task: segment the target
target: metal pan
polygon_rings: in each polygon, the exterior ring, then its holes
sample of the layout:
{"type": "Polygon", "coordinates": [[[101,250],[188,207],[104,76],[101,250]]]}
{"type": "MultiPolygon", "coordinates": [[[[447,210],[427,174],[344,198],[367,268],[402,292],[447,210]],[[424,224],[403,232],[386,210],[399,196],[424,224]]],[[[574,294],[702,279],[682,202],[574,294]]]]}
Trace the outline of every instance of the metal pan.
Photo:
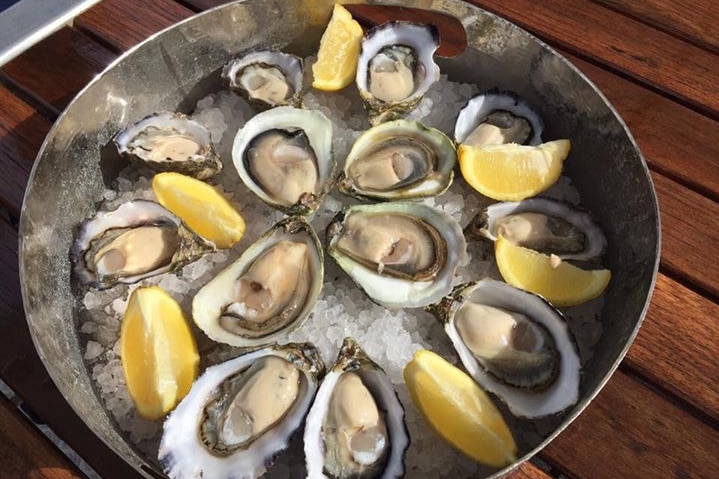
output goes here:
{"type": "MultiPolygon", "coordinates": [[[[189,19],[150,38],[114,62],[76,97],[53,126],[37,157],[25,198],[20,226],[20,277],[27,320],[38,352],[55,383],[77,413],[104,442],[140,472],[150,478],[150,468],[117,431],[93,389],[83,358],[77,330],[77,304],[71,289],[69,251],[74,227],[92,212],[118,166],[107,153],[112,135],[123,125],[159,110],[188,110],[203,96],[220,88],[218,71],[236,53],[254,46],[275,46],[305,56],[315,52],[334,0],[249,0],[219,7],[189,19]]],[[[453,79],[476,83],[482,90],[496,87],[517,92],[538,109],[547,126],[546,138],[570,138],[573,146],[572,160],[564,170],[581,193],[584,206],[595,214],[609,241],[604,264],[613,271],[602,314],[603,333],[591,362],[584,371],[579,401],[556,430],[538,446],[493,478],[513,469],[551,441],[589,404],[620,362],[636,334],[647,308],[658,268],[660,233],[657,201],[645,162],[624,122],[596,87],[555,51],[515,25],[459,0],[404,2],[459,17],[467,31],[469,47],[459,56],[441,61],[440,68],[453,79]]]]}

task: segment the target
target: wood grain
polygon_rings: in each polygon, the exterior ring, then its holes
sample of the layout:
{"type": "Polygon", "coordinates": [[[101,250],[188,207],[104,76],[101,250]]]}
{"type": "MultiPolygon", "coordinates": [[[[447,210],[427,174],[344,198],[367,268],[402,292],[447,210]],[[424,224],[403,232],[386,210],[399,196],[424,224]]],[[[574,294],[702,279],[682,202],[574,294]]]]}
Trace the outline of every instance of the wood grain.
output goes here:
{"type": "Polygon", "coordinates": [[[693,0],[592,0],[598,3],[628,15],[634,18],[715,52],[719,52],[719,9],[719,3],[715,1],[700,2],[693,0]]]}
{"type": "Polygon", "coordinates": [[[83,34],[73,29],[66,27],[57,32],[51,37],[40,42],[4,66],[1,71],[10,81],[55,114],[59,113],[76,94],[82,88],[114,59],[115,55],[83,34]]]}
{"type": "Polygon", "coordinates": [[[50,479],[81,479],[86,477],[56,449],[52,445],[25,417],[21,415],[9,400],[0,394],[0,440],[0,464],[2,468],[2,477],[9,478],[50,479]]]}
{"type": "Polygon", "coordinates": [[[594,479],[713,478],[719,477],[719,463],[716,459],[716,454],[719,449],[719,431],[705,424],[668,401],[664,400],[648,387],[621,372],[617,372],[594,401],[587,408],[579,418],[542,452],[541,456],[567,473],[571,477],[594,479]]]}
{"type": "Polygon", "coordinates": [[[552,476],[532,464],[527,462],[511,473],[503,477],[507,479],[551,479],[555,476],[552,476]]]}
{"type": "Polygon", "coordinates": [[[656,287],[650,307],[639,333],[628,354],[625,363],[648,380],[671,392],[694,406],[719,422],[719,363],[716,359],[719,353],[719,305],[681,285],[661,273],[657,279],[656,287]]]}
{"type": "Polygon", "coordinates": [[[643,23],[586,0],[554,0],[542,2],[531,0],[471,0],[472,3],[502,16],[554,44],[593,59],[690,104],[699,110],[710,114],[715,118],[719,117],[719,96],[715,95],[716,73],[719,69],[719,57],[701,48],[657,30],[643,23]]]}
{"type": "Polygon", "coordinates": [[[172,0],[157,0],[149,2],[142,0],[105,0],[76,18],[74,26],[88,32],[108,45],[116,52],[122,52],[141,42],[151,35],[169,26],[194,14],[193,11],[172,0]]]}

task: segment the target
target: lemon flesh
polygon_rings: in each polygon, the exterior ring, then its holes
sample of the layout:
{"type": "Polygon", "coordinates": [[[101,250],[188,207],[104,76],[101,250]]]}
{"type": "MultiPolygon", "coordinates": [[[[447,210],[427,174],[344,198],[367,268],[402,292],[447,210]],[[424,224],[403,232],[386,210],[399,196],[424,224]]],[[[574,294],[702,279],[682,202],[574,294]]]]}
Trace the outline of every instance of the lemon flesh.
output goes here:
{"type": "Polygon", "coordinates": [[[321,39],[316,63],[312,66],[313,78],[312,86],[317,89],[325,91],[337,91],[349,85],[355,78],[358,58],[363,31],[358,22],[354,20],[349,12],[339,4],[335,4],[331,19],[321,39]]]}
{"type": "Polygon", "coordinates": [[[120,339],[122,364],[129,393],[140,415],[151,420],[160,419],[173,409],[188,392],[198,373],[199,356],[195,342],[188,325],[177,302],[159,286],[139,287],[131,295],[123,318],[120,339]]]}
{"type": "Polygon", "coordinates": [[[461,144],[458,150],[458,160],[463,177],[477,191],[490,198],[501,201],[517,201],[534,196],[549,188],[557,181],[561,174],[563,163],[570,151],[570,140],[555,140],[536,146],[519,145],[514,143],[477,147],[461,144]]]}
{"type": "Polygon", "coordinates": [[[486,393],[466,374],[433,352],[421,349],[404,368],[404,379],[413,402],[430,425],[439,435],[453,446],[471,458],[486,465],[499,468],[514,462],[517,458],[517,446],[505,421],[486,393]]]}
{"type": "Polygon", "coordinates": [[[239,241],[245,232],[246,226],[244,220],[237,210],[214,188],[205,182],[174,172],[156,174],[152,181],[152,188],[160,204],[179,217],[193,231],[207,240],[212,242],[219,248],[229,248],[239,241]]]}
{"type": "Polygon", "coordinates": [[[506,282],[514,286],[542,296],[556,306],[570,306],[577,305],[599,296],[606,289],[612,275],[608,269],[597,270],[584,270],[569,263],[563,262],[558,263],[549,256],[514,244],[500,235],[495,243],[495,255],[499,271],[506,282]]]}

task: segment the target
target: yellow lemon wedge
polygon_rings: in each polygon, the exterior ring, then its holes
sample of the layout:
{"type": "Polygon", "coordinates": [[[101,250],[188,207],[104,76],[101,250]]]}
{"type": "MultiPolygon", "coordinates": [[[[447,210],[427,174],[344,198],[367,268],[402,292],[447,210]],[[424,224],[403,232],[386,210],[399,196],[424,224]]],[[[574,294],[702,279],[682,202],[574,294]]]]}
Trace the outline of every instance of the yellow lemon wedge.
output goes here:
{"type": "Polygon", "coordinates": [[[179,306],[175,300],[159,286],[139,287],[131,294],[122,322],[120,340],[122,365],[130,395],[140,415],[151,420],[160,419],[173,409],[188,392],[198,373],[199,356],[194,338],[179,306]]]}
{"type": "Polygon", "coordinates": [[[478,147],[462,144],[458,150],[458,160],[463,177],[475,190],[490,198],[501,201],[517,201],[536,195],[552,186],[560,176],[563,164],[570,151],[570,140],[555,140],[536,146],[512,144],[493,145],[478,147]]]}
{"type": "Polygon", "coordinates": [[[430,425],[439,435],[456,448],[473,459],[490,466],[499,468],[511,463],[517,459],[517,446],[505,421],[487,394],[466,374],[435,353],[427,350],[419,350],[404,369],[404,379],[413,402],[430,425]]]}
{"type": "Polygon", "coordinates": [[[210,185],[204,182],[179,173],[170,172],[156,174],[152,179],[152,188],[160,204],[179,217],[193,231],[204,238],[212,242],[219,248],[230,248],[242,238],[246,228],[245,221],[239,213],[222,194],[210,185]]]}
{"type": "Polygon", "coordinates": [[[500,235],[495,243],[495,255],[499,271],[506,282],[514,286],[540,295],[556,306],[570,306],[577,305],[599,296],[605,289],[610,281],[611,273],[608,269],[596,270],[584,270],[569,263],[560,261],[556,256],[550,256],[516,245],[500,235]]]}
{"type": "Polygon", "coordinates": [[[353,19],[349,11],[339,4],[335,4],[330,21],[321,39],[316,63],[312,66],[313,78],[312,86],[318,90],[329,91],[337,91],[349,85],[355,77],[360,47],[363,31],[358,22],[353,19]]]}

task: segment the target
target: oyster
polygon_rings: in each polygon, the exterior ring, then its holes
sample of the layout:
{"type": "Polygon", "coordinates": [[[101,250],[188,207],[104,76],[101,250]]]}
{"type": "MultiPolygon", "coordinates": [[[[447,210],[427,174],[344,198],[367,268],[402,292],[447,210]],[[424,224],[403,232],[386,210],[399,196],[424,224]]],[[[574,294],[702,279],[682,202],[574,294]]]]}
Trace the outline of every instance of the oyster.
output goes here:
{"type": "Polygon", "coordinates": [[[486,278],[476,282],[458,286],[452,294],[428,309],[444,323],[446,332],[458,353],[464,366],[480,386],[500,397],[515,416],[533,418],[558,413],[577,402],[581,369],[575,341],[562,314],[540,297],[513,287],[505,283],[486,278]]]}
{"type": "Polygon", "coordinates": [[[245,97],[253,103],[265,109],[284,105],[299,106],[301,98],[303,83],[303,63],[302,59],[294,55],[272,50],[256,50],[245,53],[240,57],[230,62],[223,68],[222,77],[227,81],[230,88],[245,97]]]}
{"type": "Polygon", "coordinates": [[[595,258],[601,255],[606,246],[606,240],[602,232],[593,220],[590,214],[561,201],[544,198],[531,198],[519,202],[497,203],[492,205],[472,220],[467,230],[469,234],[480,235],[494,242],[499,234],[516,244],[547,254],[553,254],[562,259],[587,260],[595,258]]]}
{"type": "Polygon", "coordinates": [[[407,199],[429,197],[441,194],[450,187],[454,175],[453,170],[456,163],[456,150],[450,139],[443,132],[414,121],[396,120],[369,129],[356,140],[346,160],[344,171],[339,181],[339,188],[343,193],[363,198],[378,200],[407,199]]]}
{"type": "Polygon", "coordinates": [[[119,153],[156,171],[176,171],[200,179],[207,179],[222,170],[222,163],[212,146],[208,130],[201,124],[180,113],[168,112],[160,112],[146,117],[122,130],[113,139],[119,153]]]}
{"type": "Polygon", "coordinates": [[[327,228],[328,252],[343,270],[360,286],[373,301],[388,308],[421,307],[433,303],[450,292],[455,271],[460,264],[466,260],[466,244],[459,225],[449,215],[425,205],[396,202],[371,205],[359,205],[346,208],[335,216],[327,228]]]}
{"type": "Polygon", "coordinates": [[[439,80],[439,68],[434,61],[433,55],[439,45],[439,37],[437,29],[433,26],[400,21],[391,21],[370,29],[363,38],[357,68],[356,83],[369,115],[371,125],[399,118],[412,109],[419,103],[432,84],[439,80]]]}
{"type": "Polygon", "coordinates": [[[254,350],[236,358],[208,368],[193,385],[189,393],[165,421],[158,457],[167,475],[172,479],[206,478],[223,479],[247,478],[252,479],[261,476],[272,463],[276,455],[286,448],[292,434],[301,424],[317,391],[318,383],[324,373],[324,365],[316,348],[311,343],[291,343],[283,346],[273,345],[254,350]]]}
{"type": "Polygon", "coordinates": [[[473,146],[485,146],[495,144],[514,143],[530,145],[540,145],[542,141],[541,136],[543,129],[543,123],[540,117],[532,110],[530,106],[512,92],[489,92],[472,97],[461,110],[456,121],[454,134],[456,142],[473,146]]]}
{"type": "Polygon", "coordinates": [[[213,340],[237,346],[256,345],[266,343],[299,326],[310,315],[319,296],[323,282],[324,268],[321,244],[310,225],[302,217],[288,217],[274,226],[243,253],[239,259],[225,269],[198,291],[193,300],[193,317],[197,325],[213,340]]]}
{"type": "Polygon", "coordinates": [[[388,378],[382,369],[370,359],[352,338],[345,338],[336,362],[323,380],[307,418],[304,436],[304,444],[308,478],[317,479],[328,477],[339,479],[383,477],[387,479],[401,477],[404,473],[404,455],[409,445],[409,438],[404,421],[404,410],[388,378]]]}
{"type": "Polygon", "coordinates": [[[135,200],[124,203],[114,210],[107,212],[100,212],[80,225],[71,252],[75,274],[81,282],[102,289],[111,287],[118,283],[133,283],[147,277],[171,271],[197,259],[206,253],[214,250],[214,246],[186,228],[179,218],[155,202],[144,200],[135,200]]]}
{"type": "Polygon", "coordinates": [[[316,210],[329,189],[336,165],[332,155],[332,124],[322,113],[288,107],[279,107],[255,115],[238,131],[233,144],[232,153],[234,164],[244,184],[264,202],[289,214],[308,214],[316,210]]]}

